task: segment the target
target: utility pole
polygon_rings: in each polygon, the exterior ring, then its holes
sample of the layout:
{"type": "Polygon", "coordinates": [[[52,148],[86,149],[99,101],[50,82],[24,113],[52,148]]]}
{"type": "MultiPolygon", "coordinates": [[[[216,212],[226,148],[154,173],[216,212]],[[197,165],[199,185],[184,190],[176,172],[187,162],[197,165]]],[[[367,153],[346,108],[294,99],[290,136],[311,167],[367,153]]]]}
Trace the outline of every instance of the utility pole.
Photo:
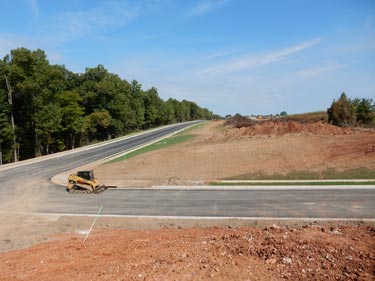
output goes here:
{"type": "Polygon", "coordinates": [[[16,138],[15,129],[14,119],[13,110],[12,93],[12,89],[8,79],[6,75],[4,75],[6,83],[8,90],[8,102],[10,107],[11,121],[12,128],[13,132],[13,136],[14,154],[14,162],[16,162],[18,161],[17,152],[16,138]]]}

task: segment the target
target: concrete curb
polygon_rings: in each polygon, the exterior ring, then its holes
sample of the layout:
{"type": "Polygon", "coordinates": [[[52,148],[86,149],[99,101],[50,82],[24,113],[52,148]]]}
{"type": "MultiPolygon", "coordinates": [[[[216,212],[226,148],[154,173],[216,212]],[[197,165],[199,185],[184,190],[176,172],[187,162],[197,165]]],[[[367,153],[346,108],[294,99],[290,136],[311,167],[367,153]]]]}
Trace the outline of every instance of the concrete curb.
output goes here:
{"type": "Polygon", "coordinates": [[[110,189],[111,191],[122,190],[164,190],[168,191],[179,190],[215,191],[232,191],[236,190],[243,191],[269,191],[292,190],[354,190],[375,190],[375,185],[345,185],[323,186],[313,186],[309,185],[291,186],[205,186],[153,186],[150,188],[133,188],[119,187],[115,189],[110,189]]]}
{"type": "Polygon", "coordinates": [[[307,183],[314,182],[312,183],[329,182],[359,182],[357,183],[366,182],[375,182],[375,179],[329,179],[325,180],[217,180],[212,182],[217,183],[225,183],[229,184],[242,183],[307,183]]]}
{"type": "MultiPolygon", "coordinates": [[[[328,223],[332,222],[345,222],[347,223],[354,222],[375,223],[375,218],[332,218],[310,217],[232,217],[208,216],[204,217],[196,216],[168,216],[146,215],[127,215],[105,214],[101,214],[100,217],[103,218],[133,219],[144,219],[167,220],[187,220],[210,221],[250,221],[258,223],[263,222],[271,221],[288,222],[324,222],[328,223]]],[[[58,217],[93,217],[98,215],[96,214],[80,214],[58,213],[27,213],[27,215],[45,216],[58,217]]]]}

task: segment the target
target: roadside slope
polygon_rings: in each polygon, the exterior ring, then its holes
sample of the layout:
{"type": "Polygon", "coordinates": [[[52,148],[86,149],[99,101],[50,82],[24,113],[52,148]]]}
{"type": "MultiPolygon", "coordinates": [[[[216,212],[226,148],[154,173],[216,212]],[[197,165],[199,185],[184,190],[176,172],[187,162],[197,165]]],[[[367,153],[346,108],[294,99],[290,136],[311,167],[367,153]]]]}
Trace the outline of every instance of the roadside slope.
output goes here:
{"type": "Polygon", "coordinates": [[[197,137],[188,142],[156,151],[149,152],[121,162],[102,165],[96,170],[97,176],[105,182],[125,187],[145,187],[155,185],[197,185],[221,179],[257,174],[272,175],[276,174],[285,175],[289,173],[298,172],[303,175],[307,172],[315,174],[318,178],[327,171],[345,171],[363,168],[375,172],[375,151],[370,148],[375,147],[375,132],[360,132],[337,134],[337,131],[314,134],[307,132],[288,133],[283,135],[265,134],[256,135],[248,134],[246,129],[238,129],[226,126],[221,122],[210,122],[205,127],[192,131],[197,137]]]}

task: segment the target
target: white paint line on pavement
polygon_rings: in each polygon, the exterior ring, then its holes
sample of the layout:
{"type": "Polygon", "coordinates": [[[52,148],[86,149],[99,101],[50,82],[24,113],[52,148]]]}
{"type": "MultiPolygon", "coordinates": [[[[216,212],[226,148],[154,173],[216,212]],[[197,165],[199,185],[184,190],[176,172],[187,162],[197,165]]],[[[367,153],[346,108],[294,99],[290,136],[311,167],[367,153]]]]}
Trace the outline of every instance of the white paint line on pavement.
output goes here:
{"type": "Polygon", "coordinates": [[[357,205],[352,205],[351,208],[356,209],[363,209],[366,207],[357,205]]]}
{"type": "Polygon", "coordinates": [[[213,182],[218,183],[225,183],[229,184],[242,183],[292,183],[290,182],[297,183],[305,183],[312,182],[316,183],[325,182],[374,182],[375,180],[375,179],[328,179],[326,180],[218,180],[213,182]]]}
{"type": "MultiPolygon", "coordinates": [[[[145,134],[157,131],[177,125],[176,124],[169,125],[160,127],[124,136],[114,139],[102,142],[81,147],[70,150],[60,152],[52,154],[29,159],[20,161],[14,163],[10,163],[0,166],[0,171],[3,171],[11,169],[15,167],[19,167],[30,164],[41,162],[50,159],[58,158],[67,155],[73,154],[77,152],[89,150],[97,147],[104,146],[109,144],[114,143],[139,136],[145,134]]],[[[188,123],[192,123],[196,121],[185,122],[188,123]]]]}
{"type": "Polygon", "coordinates": [[[110,189],[107,191],[126,190],[140,190],[138,191],[147,190],[202,190],[223,191],[246,190],[276,191],[289,190],[375,190],[375,185],[321,185],[307,185],[275,186],[265,186],[259,185],[261,186],[154,186],[150,188],[131,188],[121,187],[110,189]]]}
{"type": "Polygon", "coordinates": [[[112,155],[103,159],[106,161],[110,161],[126,155],[133,152],[156,143],[180,133],[190,128],[191,127],[196,125],[197,124],[192,124],[192,125],[185,127],[179,130],[173,132],[167,135],[165,135],[159,138],[146,143],[135,147],[131,149],[112,155]]]}
{"type": "MultiPolygon", "coordinates": [[[[276,220],[281,221],[309,221],[307,222],[316,221],[336,221],[355,222],[359,221],[366,222],[375,222],[375,218],[313,218],[305,217],[307,218],[293,217],[237,217],[199,216],[174,216],[140,215],[127,215],[105,214],[101,214],[101,217],[116,218],[134,218],[157,219],[174,219],[189,220],[187,219],[196,220],[233,220],[256,221],[272,221],[276,220]]],[[[29,215],[52,216],[56,216],[89,217],[93,217],[98,215],[96,214],[80,214],[58,213],[23,213],[29,215]]]]}
{"type": "Polygon", "coordinates": [[[67,185],[67,180],[69,176],[73,171],[91,169],[103,163],[108,162],[115,159],[133,152],[153,144],[177,134],[182,132],[196,125],[196,123],[193,124],[189,126],[188,126],[164,136],[146,143],[124,151],[115,154],[96,161],[82,166],[81,167],[77,167],[67,171],[58,174],[54,176],[49,180],[56,185],[65,186],[67,185]]]}

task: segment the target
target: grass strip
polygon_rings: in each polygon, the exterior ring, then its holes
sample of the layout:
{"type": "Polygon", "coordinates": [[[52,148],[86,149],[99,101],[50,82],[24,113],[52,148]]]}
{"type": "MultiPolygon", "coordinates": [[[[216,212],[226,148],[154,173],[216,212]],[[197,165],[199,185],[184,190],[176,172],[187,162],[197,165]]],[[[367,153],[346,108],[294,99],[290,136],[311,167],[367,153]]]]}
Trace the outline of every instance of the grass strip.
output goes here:
{"type": "Polygon", "coordinates": [[[135,157],[141,154],[152,151],[168,147],[172,145],[178,144],[192,139],[196,136],[195,135],[190,134],[186,135],[178,135],[167,138],[155,143],[141,148],[124,155],[120,156],[117,158],[113,159],[106,163],[114,163],[135,157]]]}
{"type": "Polygon", "coordinates": [[[250,173],[242,175],[232,177],[224,178],[224,180],[337,180],[339,181],[343,179],[375,179],[375,171],[365,167],[361,167],[363,168],[359,168],[342,171],[338,171],[332,168],[328,168],[321,172],[299,171],[292,171],[285,175],[281,174],[274,174],[268,175],[260,172],[256,173],[250,173]]]}
{"type": "Polygon", "coordinates": [[[200,123],[190,127],[179,133],[176,135],[183,135],[191,133],[192,131],[197,129],[202,128],[208,124],[207,122],[204,122],[200,123]]]}
{"type": "Polygon", "coordinates": [[[185,130],[177,134],[165,139],[161,140],[160,141],[141,148],[131,152],[124,155],[122,155],[106,163],[114,163],[126,160],[144,153],[164,148],[169,147],[169,146],[181,143],[188,141],[196,137],[196,135],[192,134],[190,134],[193,130],[201,128],[208,124],[207,122],[203,122],[205,123],[200,123],[196,125],[192,126],[185,130]]]}

